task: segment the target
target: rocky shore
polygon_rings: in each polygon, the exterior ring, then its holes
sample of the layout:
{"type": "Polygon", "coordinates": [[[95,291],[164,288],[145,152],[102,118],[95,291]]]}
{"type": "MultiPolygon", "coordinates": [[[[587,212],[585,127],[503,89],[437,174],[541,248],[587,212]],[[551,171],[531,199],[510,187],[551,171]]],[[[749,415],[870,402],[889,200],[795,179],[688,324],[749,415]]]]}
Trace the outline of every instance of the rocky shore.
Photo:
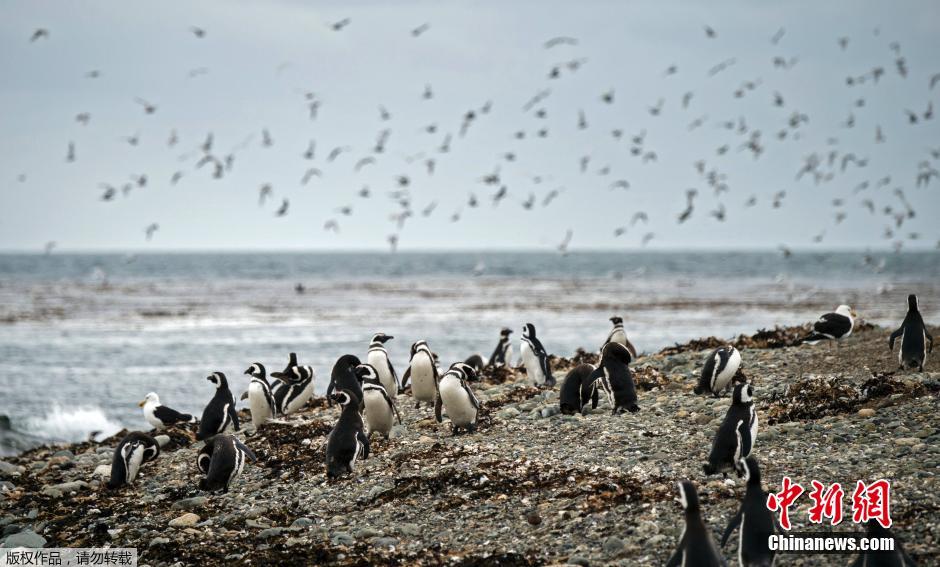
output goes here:
{"type": "MultiPolygon", "coordinates": [[[[4,546],[137,547],[142,565],[206,564],[469,565],[663,565],[672,553],[683,527],[682,511],[675,499],[677,480],[691,479],[698,485],[706,522],[718,540],[743,495],[743,483],[736,478],[704,477],[701,468],[730,399],[693,396],[692,392],[706,352],[716,341],[705,339],[639,358],[633,365],[639,392],[640,413],[611,417],[605,403],[586,417],[559,414],[557,392],[527,387],[522,371],[501,373],[473,386],[484,405],[478,433],[451,437],[449,424],[436,424],[430,408],[415,409],[407,396],[398,399],[405,426],[395,428],[392,440],[373,439],[373,456],[359,463],[356,477],[329,483],[325,477],[321,447],[339,412],[317,399],[299,413],[239,435],[259,456],[225,494],[200,493],[195,458],[199,447],[188,430],[168,431],[161,457],[145,466],[134,485],[110,492],[103,485],[119,435],[102,442],[40,448],[0,463],[0,538],[4,546]]],[[[769,331],[733,340],[742,352],[744,373],[755,383],[760,429],[754,453],[762,465],[765,488],[777,491],[784,474],[807,487],[812,479],[847,486],[846,508],[856,480],[891,480],[894,531],[921,566],[940,561],[940,423],[937,418],[940,381],[936,352],[925,373],[901,373],[887,347],[887,330],[863,325],[837,348],[794,346],[800,329],[769,331]]],[[[786,555],[778,565],[847,565],[848,555],[786,555]]],[[[552,359],[559,383],[575,361],[589,360],[595,355],[581,352],[572,359],[552,359]]],[[[790,513],[796,530],[808,529],[808,496],[790,513]]],[[[736,535],[723,552],[736,565],[736,535]]],[[[850,520],[836,529],[854,531],[850,520]]]]}

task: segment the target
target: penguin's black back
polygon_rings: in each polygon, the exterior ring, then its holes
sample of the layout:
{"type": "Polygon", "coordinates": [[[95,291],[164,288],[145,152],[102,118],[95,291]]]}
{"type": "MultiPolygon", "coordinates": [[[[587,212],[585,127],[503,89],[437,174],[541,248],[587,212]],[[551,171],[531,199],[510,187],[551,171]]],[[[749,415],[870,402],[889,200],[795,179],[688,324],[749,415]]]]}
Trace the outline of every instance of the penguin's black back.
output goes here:
{"type": "Polygon", "coordinates": [[[141,464],[154,459],[159,455],[160,449],[159,445],[154,438],[149,435],[138,431],[130,433],[120,440],[113,454],[112,461],[111,475],[110,479],[107,483],[108,488],[114,489],[124,485],[126,482],[126,476],[127,472],[122,453],[124,448],[130,444],[139,444],[145,448],[144,457],[141,464]]]}
{"type": "Polygon", "coordinates": [[[762,488],[760,474],[756,459],[752,457],[747,457],[747,465],[749,472],[744,499],[741,504],[742,522],[740,526],[739,541],[740,554],[745,563],[771,565],[775,553],[769,548],[769,536],[775,533],[775,524],[771,512],[766,508],[767,494],[762,488]]]}
{"type": "Polygon", "coordinates": [[[743,426],[749,429],[751,416],[751,408],[750,404],[732,403],[716,434],[708,460],[710,466],[717,469],[724,465],[735,466],[734,460],[737,443],[737,429],[739,421],[743,421],[743,426]]]}
{"type": "Polygon", "coordinates": [[[339,419],[329,435],[326,448],[327,477],[334,478],[347,472],[347,468],[350,462],[355,458],[358,447],[357,438],[364,433],[364,424],[359,410],[360,400],[355,398],[344,407],[339,419]]]}
{"type": "MultiPolygon", "coordinates": [[[[226,385],[217,388],[213,397],[204,409],[197,434],[196,440],[205,440],[210,438],[220,432],[219,429],[225,421],[230,412],[234,415],[235,402],[232,394],[226,385]],[[226,410],[226,405],[228,405],[228,413],[226,410]]],[[[233,417],[235,428],[238,431],[238,426],[237,417],[233,417]]]]}
{"type": "Polygon", "coordinates": [[[355,370],[361,362],[357,356],[348,354],[341,357],[335,363],[331,372],[331,383],[327,393],[328,397],[332,392],[342,390],[348,390],[357,396],[358,400],[363,400],[363,394],[360,382],[355,370]]]}
{"type": "Polygon", "coordinates": [[[580,412],[584,404],[582,394],[582,390],[584,383],[590,381],[590,377],[595,369],[593,365],[587,364],[580,364],[569,372],[564,379],[559,392],[559,400],[561,412],[567,415],[575,414],[580,412]]]}
{"type": "Polygon", "coordinates": [[[616,407],[626,409],[632,412],[638,411],[637,396],[633,377],[628,365],[632,358],[628,349],[619,343],[608,343],[603,350],[601,362],[593,376],[598,378],[606,375],[613,390],[616,407]]]}

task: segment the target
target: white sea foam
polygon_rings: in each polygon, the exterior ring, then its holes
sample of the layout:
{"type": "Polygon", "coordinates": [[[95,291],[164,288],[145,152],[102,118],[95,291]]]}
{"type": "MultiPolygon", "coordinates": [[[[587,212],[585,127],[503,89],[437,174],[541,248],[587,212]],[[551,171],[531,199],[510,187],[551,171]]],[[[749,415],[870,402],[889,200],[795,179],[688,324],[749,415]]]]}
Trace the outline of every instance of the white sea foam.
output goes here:
{"type": "Polygon", "coordinates": [[[55,404],[45,415],[27,420],[25,431],[34,436],[51,441],[57,441],[77,442],[87,440],[92,433],[96,433],[96,439],[104,438],[116,433],[122,429],[120,424],[109,419],[100,407],[84,406],[73,408],[55,404]]]}

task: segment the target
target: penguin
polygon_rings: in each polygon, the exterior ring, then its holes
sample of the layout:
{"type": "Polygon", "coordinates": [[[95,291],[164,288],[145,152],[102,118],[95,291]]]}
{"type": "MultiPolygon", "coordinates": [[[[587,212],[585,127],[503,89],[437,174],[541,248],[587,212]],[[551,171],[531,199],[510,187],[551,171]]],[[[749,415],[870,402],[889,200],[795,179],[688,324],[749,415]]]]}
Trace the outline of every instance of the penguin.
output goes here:
{"type": "Polygon", "coordinates": [[[775,552],[769,548],[769,537],[776,532],[776,525],[773,516],[766,506],[768,494],[762,488],[759,466],[754,456],[749,456],[740,463],[746,485],[746,491],[740,507],[734,516],[730,520],[721,540],[721,547],[725,546],[731,534],[736,528],[740,528],[739,533],[738,558],[740,567],[771,567],[775,560],[775,552]]]}
{"type": "Polygon", "coordinates": [[[204,409],[197,434],[195,439],[205,441],[223,432],[229,425],[233,425],[235,432],[240,430],[238,418],[235,408],[235,402],[223,372],[215,372],[206,378],[216,386],[216,393],[204,409]]]}
{"type": "Polygon", "coordinates": [[[927,353],[932,351],[933,339],[926,327],[918,308],[917,295],[911,294],[908,298],[908,311],[900,327],[889,336],[889,350],[893,351],[896,339],[900,336],[901,346],[898,354],[900,370],[917,368],[919,372],[923,372],[927,353]],[[929,340],[929,351],[927,344],[929,340]]]}
{"type": "MultiPolygon", "coordinates": [[[[612,342],[606,344],[603,349],[600,364],[591,375],[593,382],[591,386],[595,393],[599,387],[603,389],[612,408],[612,415],[622,414],[624,410],[634,413],[640,410],[637,404],[637,396],[634,381],[628,365],[632,359],[628,348],[620,343],[612,342]]],[[[592,398],[596,395],[592,392],[592,398]]]]}
{"type": "Polygon", "coordinates": [[[894,538],[894,549],[890,551],[875,551],[861,552],[850,567],[913,567],[917,565],[904,549],[900,540],[894,536],[889,528],[884,528],[877,520],[871,519],[866,522],[866,538],[894,538]]]}
{"type": "Polygon", "coordinates": [[[270,385],[267,381],[265,368],[260,362],[255,362],[243,373],[251,376],[247,394],[252,423],[256,429],[269,419],[277,416],[279,412],[270,385]]]}
{"type": "Polygon", "coordinates": [[[438,387],[438,394],[435,404],[435,417],[438,422],[442,423],[442,409],[446,409],[452,424],[452,434],[456,436],[461,428],[468,432],[475,432],[480,403],[467,383],[467,382],[475,372],[468,364],[459,362],[453,364],[448,371],[441,376],[438,387]]]}
{"type": "Polygon", "coordinates": [[[535,325],[528,323],[524,326],[520,349],[523,362],[528,376],[534,385],[551,387],[555,385],[555,380],[551,372],[548,355],[540,341],[536,337],[535,325]]]}
{"type": "Polygon", "coordinates": [[[682,481],[678,483],[679,489],[679,499],[685,512],[685,526],[676,550],[665,566],[667,567],[725,567],[726,564],[702,518],[699,500],[695,487],[690,481],[682,481]]]}
{"type": "Polygon", "coordinates": [[[698,383],[693,390],[696,395],[700,395],[710,391],[714,397],[719,397],[719,393],[725,389],[731,382],[741,365],[741,354],[733,345],[728,345],[717,348],[707,357],[698,383]]]}
{"type": "Polygon", "coordinates": [[[854,311],[847,305],[839,305],[834,312],[824,314],[813,325],[813,331],[808,335],[802,339],[803,343],[814,345],[823,340],[840,340],[846,338],[851,335],[854,325],[854,311]]]}
{"type": "Polygon", "coordinates": [[[435,361],[435,357],[431,351],[426,341],[420,340],[412,345],[409,366],[403,378],[403,388],[410,380],[413,397],[416,403],[416,409],[420,407],[421,402],[436,403],[438,391],[439,370],[435,361]]]}
{"type": "Polygon", "coordinates": [[[328,479],[334,479],[347,473],[353,473],[355,462],[360,458],[368,458],[370,450],[369,440],[365,433],[360,407],[360,400],[356,398],[356,394],[350,390],[340,388],[332,395],[333,401],[340,404],[342,411],[339,419],[327,438],[325,458],[328,479]]]}
{"type": "Polygon", "coordinates": [[[566,415],[572,415],[576,413],[584,413],[589,401],[595,409],[598,403],[598,390],[593,387],[594,379],[592,375],[596,369],[595,365],[587,364],[581,364],[569,372],[564,379],[559,394],[560,412],[566,415]]]}
{"type": "Polygon", "coordinates": [[[712,448],[707,462],[703,467],[705,474],[710,475],[720,472],[726,476],[727,471],[734,469],[740,477],[743,473],[741,466],[741,460],[749,456],[756,441],[758,428],[758,419],[753,400],[753,384],[742,383],[734,386],[732,403],[714,438],[712,448]]]}
{"type": "Polygon", "coordinates": [[[109,489],[115,489],[134,482],[142,464],[156,459],[160,452],[160,446],[153,437],[142,432],[132,432],[121,439],[114,452],[112,460],[111,476],[106,485],[109,489]]]}
{"type": "Polygon", "coordinates": [[[601,348],[603,351],[603,347],[612,342],[616,342],[625,346],[630,353],[633,359],[636,359],[637,355],[635,348],[629,340],[626,335],[623,324],[623,319],[618,316],[613,316],[609,319],[613,325],[613,327],[601,348]]]}
{"type": "Polygon", "coordinates": [[[217,435],[202,448],[197,456],[197,465],[204,476],[199,483],[199,490],[213,492],[219,490],[227,494],[232,481],[242,472],[246,461],[256,462],[257,458],[253,451],[232,435],[217,435]]]}
{"type": "Polygon", "coordinates": [[[367,355],[367,363],[371,365],[378,373],[380,379],[387,393],[393,398],[397,396],[399,392],[399,380],[396,372],[389,358],[388,353],[384,345],[388,341],[393,339],[394,337],[382,333],[378,333],[373,336],[367,355]]]}
{"type": "Polygon", "coordinates": [[[463,363],[469,366],[474,370],[475,380],[479,378],[485,367],[485,362],[480,354],[473,354],[466,359],[463,363]]]}
{"type": "Polygon", "coordinates": [[[486,366],[497,368],[507,366],[511,366],[513,355],[512,344],[509,336],[513,331],[508,328],[503,328],[500,333],[500,339],[486,366]]]}
{"type": "Polygon", "coordinates": [[[331,406],[333,399],[332,394],[343,389],[347,390],[354,395],[359,406],[360,411],[364,410],[363,395],[360,381],[357,373],[357,369],[361,364],[360,359],[351,353],[340,357],[335,363],[331,372],[331,379],[327,389],[326,395],[331,406]]]}
{"type": "Polygon", "coordinates": [[[290,372],[278,379],[283,385],[272,391],[278,414],[287,415],[302,409],[313,396],[313,387],[315,379],[315,373],[312,367],[308,365],[291,367],[290,372]]]}
{"type": "Polygon", "coordinates": [[[393,398],[387,392],[376,369],[367,363],[357,367],[357,374],[361,379],[364,399],[366,423],[368,424],[368,433],[370,437],[374,433],[381,433],[387,440],[394,423],[395,416],[400,426],[402,420],[393,398]]]}
{"type": "Polygon", "coordinates": [[[159,397],[155,392],[150,392],[146,396],[138,405],[143,409],[143,413],[147,422],[156,429],[160,430],[172,425],[180,423],[196,423],[195,418],[189,414],[184,414],[166,406],[161,405],[159,397]]]}

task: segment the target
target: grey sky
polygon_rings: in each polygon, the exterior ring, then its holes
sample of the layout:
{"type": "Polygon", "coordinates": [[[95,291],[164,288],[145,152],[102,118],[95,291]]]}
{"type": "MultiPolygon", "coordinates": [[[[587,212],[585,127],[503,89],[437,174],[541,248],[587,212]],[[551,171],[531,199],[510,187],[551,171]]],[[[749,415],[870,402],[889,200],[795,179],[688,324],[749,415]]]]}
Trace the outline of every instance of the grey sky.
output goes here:
{"type": "Polygon", "coordinates": [[[400,232],[401,249],[551,248],[573,229],[571,248],[638,248],[645,232],[655,233],[650,248],[719,247],[887,247],[883,229],[895,221],[881,209],[905,210],[893,191],[898,186],[919,214],[895,232],[907,248],[936,246],[940,233],[935,217],[940,207],[940,178],[915,188],[919,161],[940,169],[928,148],[940,151],[938,118],[909,125],[904,109],[924,114],[931,100],[940,112],[940,84],[929,90],[929,78],[940,71],[940,5],[936,2],[442,2],[49,2],[29,0],[0,3],[0,130],[0,249],[37,250],[53,239],[64,249],[384,249],[387,235],[400,232]],[[794,180],[807,154],[838,150],[832,181],[794,180]],[[235,154],[233,169],[215,181],[211,166],[194,169],[209,131],[214,134],[213,155],[235,154]],[[388,216],[404,209],[388,197],[401,173],[409,176],[412,215],[399,232],[388,216]],[[698,158],[727,175],[728,192],[717,196],[692,165],[698,158]],[[142,172],[148,175],[148,185],[102,203],[100,182],[120,186],[142,172]],[[775,137],[795,110],[809,115],[798,140],[775,137]],[[509,195],[495,209],[490,196],[499,188],[479,182],[498,165],[509,195]],[[645,163],[630,153],[631,137],[646,130],[643,152],[656,151],[658,161],[645,163]],[[681,226],[676,221],[689,187],[700,190],[692,218],[681,226]],[[879,83],[847,87],[845,77],[863,75],[878,65],[886,70],[879,83]],[[587,60],[576,73],[562,67],[560,79],[546,78],[553,65],[580,58],[587,60]],[[758,160],[741,147],[756,128],[765,152],[758,160]],[[721,128],[718,123],[745,117],[749,132],[742,136],[721,128]],[[897,41],[910,73],[904,80],[896,70],[892,41],[897,41]],[[548,87],[552,94],[527,114],[521,108],[532,95],[548,87]],[[304,93],[310,91],[322,102],[316,120],[309,119],[304,93]],[[574,36],[580,43],[546,49],[543,42],[555,36],[574,36]],[[465,137],[456,136],[463,116],[471,108],[478,114],[465,137]],[[869,160],[865,168],[838,166],[847,152],[869,160]],[[392,130],[384,154],[372,153],[379,131],[392,130]],[[270,182],[274,197],[259,208],[258,187],[270,182]],[[737,63],[711,78],[706,70],[731,57],[737,63]],[[790,70],[773,67],[774,56],[799,59],[790,70]],[[299,181],[309,166],[324,173],[304,187],[299,181]],[[369,154],[378,162],[354,174],[353,164],[369,154]],[[649,225],[628,226],[634,212],[648,212],[649,225]],[[450,154],[436,152],[448,131],[454,135],[450,154]],[[761,81],[740,99],[733,94],[745,81],[761,81]],[[290,200],[290,213],[277,219],[274,213],[284,197],[290,200]],[[725,223],[709,215],[721,202],[728,209],[725,223]],[[352,148],[329,164],[326,156],[338,145],[352,148]],[[154,102],[157,112],[147,116],[135,96],[154,102]],[[143,227],[157,221],[160,230],[147,243],[143,227]],[[311,139],[317,142],[313,161],[301,157],[311,139]],[[550,206],[541,206],[546,193],[564,187],[550,206]],[[275,144],[262,148],[261,129],[268,128],[275,144]],[[775,192],[787,191],[780,209],[770,207],[775,192]],[[76,162],[65,162],[69,140],[76,144],[76,162]],[[322,229],[328,218],[339,222],[339,235],[322,229]],[[50,37],[29,42],[35,29],[48,28],[50,37]],[[583,109],[590,127],[578,130],[578,109],[583,109]],[[688,123],[707,114],[703,127],[689,132],[688,123]],[[608,188],[618,178],[630,181],[629,190],[608,188]],[[431,27],[417,39],[409,31],[426,22],[431,27]],[[343,31],[332,31],[331,22],[352,18],[343,31]],[[578,170],[582,155],[591,155],[587,175],[578,170]],[[537,200],[531,212],[520,206],[532,192],[537,200]],[[428,177],[424,159],[434,157],[437,171],[428,177]],[[379,120],[380,103],[393,114],[388,123],[379,120]],[[82,111],[92,114],[87,127],[74,121],[82,111]],[[659,117],[647,112],[661,98],[665,100],[659,117]],[[170,130],[178,131],[179,145],[167,148],[170,130]],[[878,209],[874,217],[860,203],[870,198],[878,209]],[[121,138],[138,133],[141,142],[134,148],[121,138]],[[688,110],[680,105],[686,91],[695,92],[688,110]],[[610,88],[616,92],[612,105],[599,99],[610,88]],[[430,217],[420,213],[432,200],[439,203],[430,217]],[[207,37],[196,39],[189,26],[205,28],[207,37]],[[876,125],[880,125],[887,142],[875,144],[876,125]],[[471,191],[480,200],[477,209],[466,206],[471,191]],[[774,91],[784,96],[784,107],[773,107],[774,91]],[[356,196],[364,184],[372,190],[369,200],[356,196]],[[432,85],[434,99],[422,100],[425,84],[432,85]],[[786,32],[776,46],[770,40],[780,27],[786,32]],[[833,218],[840,208],[848,215],[840,225],[833,218]],[[169,183],[175,171],[184,172],[177,186],[169,183]],[[852,189],[868,179],[870,187],[855,194],[852,189]],[[889,174],[891,182],[878,189],[875,182],[889,174]],[[428,135],[422,128],[434,122],[439,131],[428,135]],[[717,38],[706,38],[705,25],[715,28],[717,38]],[[518,156],[511,164],[500,157],[508,151],[518,156]],[[479,113],[485,102],[493,101],[490,114],[479,113]],[[614,228],[626,225],[626,234],[614,238],[614,228]],[[101,70],[98,80],[84,77],[90,70],[101,70]],[[336,211],[351,204],[351,217],[336,211]],[[843,52],[836,39],[850,38],[843,52]],[[743,207],[752,194],[758,205],[743,207]],[[855,126],[843,126],[851,112],[855,126]],[[811,241],[825,229],[821,244],[811,241]]]}

